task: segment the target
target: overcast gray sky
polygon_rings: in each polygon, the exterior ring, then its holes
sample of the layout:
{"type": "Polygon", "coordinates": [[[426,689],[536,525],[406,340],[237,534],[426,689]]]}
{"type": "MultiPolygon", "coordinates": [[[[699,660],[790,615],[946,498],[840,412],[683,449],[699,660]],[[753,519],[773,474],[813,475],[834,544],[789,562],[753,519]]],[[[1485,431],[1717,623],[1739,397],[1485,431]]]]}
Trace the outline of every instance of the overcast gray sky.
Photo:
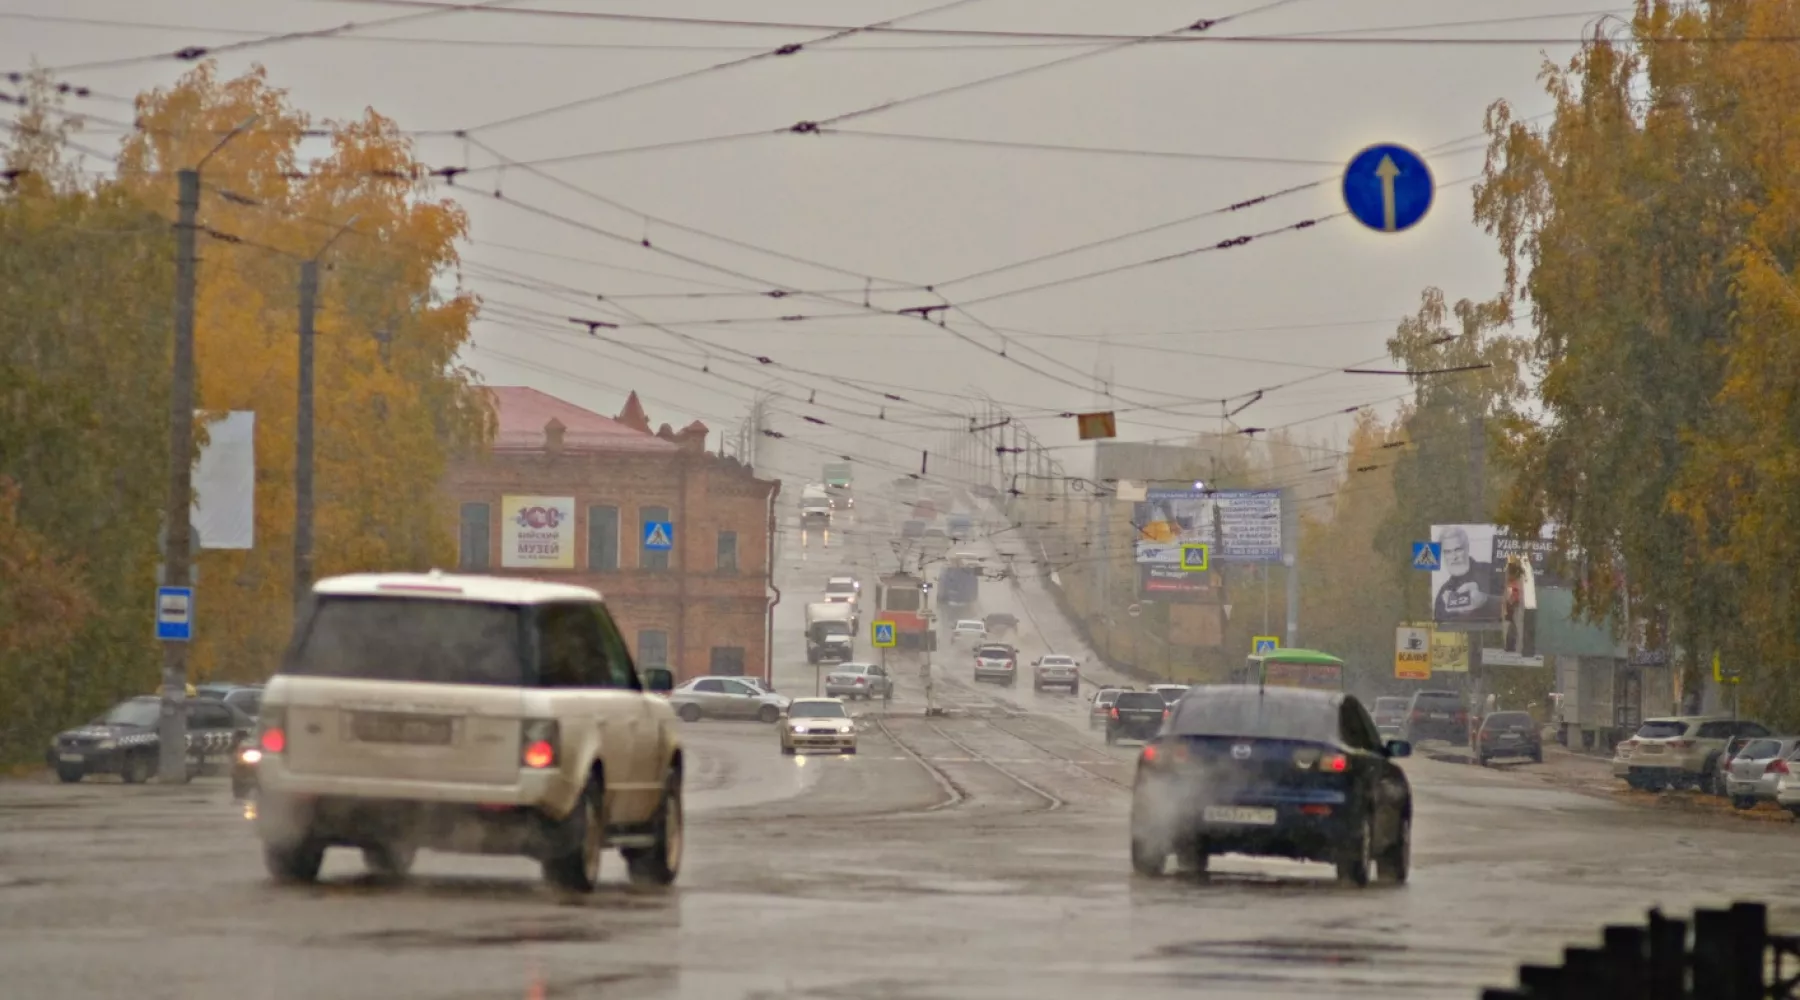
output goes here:
{"type": "MultiPolygon", "coordinates": [[[[571,157],[560,164],[473,172],[460,185],[506,196],[464,195],[474,225],[464,278],[491,306],[467,360],[493,384],[526,384],[610,413],[636,387],[657,422],[737,422],[753,390],[774,377],[819,390],[814,407],[785,401],[775,424],[796,441],[863,453],[879,438],[915,448],[973,386],[1012,406],[1039,438],[1074,459],[1075,424],[1054,414],[1096,406],[1095,372],[1110,367],[1123,438],[1166,438],[1220,426],[1218,398],[1323,375],[1268,395],[1236,418],[1239,425],[1276,426],[1399,395],[1403,379],[1329,373],[1383,355],[1383,341],[1428,284],[1452,298],[1492,295],[1500,274],[1495,246],[1470,220],[1470,183],[1481,167],[1483,109],[1504,97],[1525,117],[1549,110],[1535,78],[1546,55],[1566,61],[1585,23],[1611,10],[1590,0],[1129,0],[884,0],[499,0],[500,12],[462,12],[223,54],[227,75],[259,62],[315,117],[352,117],[369,105],[414,131],[426,163],[480,168],[507,161],[571,157]],[[1344,217],[1236,247],[1040,288],[1036,287],[1341,212],[1336,175],[1357,149],[1395,141],[1426,152],[1442,188],[1430,216],[1411,233],[1378,235],[1344,217]],[[1134,43],[978,34],[859,34],[558,111],[558,106],[831,34],[805,25],[861,25],[898,17],[895,28],[1149,35],[1243,11],[1207,36],[1317,35],[1332,41],[1134,43]],[[1011,265],[1313,182],[1324,182],[1250,207],[1023,266],[1011,265]],[[545,16],[532,10],[792,23],[778,28],[545,16]],[[1092,56],[1010,79],[911,101],[938,89],[1087,52],[1092,56]],[[945,329],[881,311],[954,302],[945,329]],[[624,324],[595,340],[560,319],[572,314],[624,324]],[[1149,156],[989,145],[992,141],[1185,154],[1149,156]],[[843,121],[823,135],[778,130],[899,102],[843,121]],[[824,292],[824,297],[716,293],[777,288],[824,292]],[[589,154],[746,133],[759,134],[643,151],[589,154]],[[516,287],[522,274],[550,290],[516,287]]],[[[63,67],[419,13],[419,7],[304,0],[0,0],[0,70],[63,67]]],[[[167,59],[67,71],[65,79],[117,96],[172,82],[186,65],[167,59]]],[[[1342,419],[1298,423],[1295,432],[1339,438],[1342,419]]],[[[108,116],[122,109],[93,99],[77,106],[108,116]]]]}

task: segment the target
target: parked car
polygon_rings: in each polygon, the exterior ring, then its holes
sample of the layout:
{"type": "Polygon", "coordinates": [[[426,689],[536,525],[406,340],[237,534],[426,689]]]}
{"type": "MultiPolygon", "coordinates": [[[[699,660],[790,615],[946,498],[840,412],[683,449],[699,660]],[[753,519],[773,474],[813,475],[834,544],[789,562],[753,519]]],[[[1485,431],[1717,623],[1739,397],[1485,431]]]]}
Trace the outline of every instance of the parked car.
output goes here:
{"type": "MultiPolygon", "coordinates": [[[[47,751],[47,762],[63,783],[74,783],[96,774],[118,775],[125,783],[141,783],[157,775],[160,764],[160,696],[149,695],[123,700],[105,714],[81,726],[57,734],[47,751]]],[[[186,765],[190,776],[234,756],[238,745],[248,740],[256,725],[250,717],[216,698],[192,697],[183,702],[186,715],[186,765]]]]}
{"type": "Polygon", "coordinates": [[[1800,746],[1800,740],[1792,736],[1751,739],[1733,758],[1725,777],[1725,794],[1737,809],[1749,809],[1764,801],[1776,802],[1779,780],[1790,773],[1790,760],[1800,746]]]}
{"type": "Polygon", "coordinates": [[[1168,705],[1161,696],[1153,692],[1120,692],[1109,712],[1106,725],[1105,740],[1107,744],[1114,744],[1121,739],[1149,740],[1159,732],[1170,713],[1168,705]]]}
{"type": "Polygon", "coordinates": [[[1407,740],[1413,745],[1428,740],[1443,740],[1458,745],[1464,745],[1470,738],[1468,709],[1462,694],[1447,690],[1421,690],[1413,694],[1407,710],[1406,723],[1407,740]]]}
{"type": "Polygon", "coordinates": [[[1614,776],[1624,779],[1630,787],[1641,790],[1658,791],[1668,788],[1697,787],[1706,792],[1716,792],[1718,761],[1734,736],[1766,737],[1772,735],[1767,727],[1757,721],[1703,716],[1680,716],[1646,719],[1633,737],[1618,744],[1612,763],[1614,776]]]}
{"type": "Polygon", "coordinates": [[[1403,728],[1407,715],[1410,700],[1405,697],[1390,696],[1375,698],[1372,715],[1377,728],[1403,728]]]}
{"type": "Polygon", "coordinates": [[[775,723],[791,701],[785,696],[769,692],[741,677],[729,676],[713,676],[692,679],[677,686],[669,694],[667,699],[683,722],[693,722],[705,717],[725,719],[753,719],[771,724],[775,723]]]}
{"type": "Polygon", "coordinates": [[[1117,699],[1122,692],[1134,690],[1129,687],[1107,687],[1096,692],[1091,700],[1089,712],[1089,728],[1093,729],[1105,724],[1117,699]]]}
{"type": "Polygon", "coordinates": [[[891,699],[893,692],[893,682],[885,667],[878,664],[862,663],[846,663],[835,667],[824,677],[824,690],[827,697],[870,700],[876,697],[891,699]]]}
{"type": "Polygon", "coordinates": [[[791,755],[802,749],[827,749],[850,755],[857,753],[857,733],[855,722],[844,702],[836,698],[799,698],[791,702],[781,720],[779,740],[782,753],[791,755]]]}
{"type": "Polygon", "coordinates": [[[1716,716],[1669,716],[1659,719],[1645,719],[1637,734],[1613,749],[1613,777],[1622,777],[1631,788],[1644,791],[1660,791],[1666,788],[1698,788],[1702,791],[1717,791],[1719,760],[1733,736],[1773,736],[1766,725],[1750,719],[1733,719],[1716,716]]]}
{"type": "Polygon", "coordinates": [[[1070,695],[1078,693],[1080,684],[1079,663],[1073,656],[1062,654],[1047,654],[1034,662],[1034,690],[1040,692],[1049,687],[1058,687],[1065,688],[1070,695]]]}
{"type": "Polygon", "coordinates": [[[1717,759],[1714,771],[1712,787],[1715,793],[1722,797],[1726,795],[1726,777],[1729,773],[1732,761],[1737,754],[1756,737],[1736,736],[1731,739],[1717,759]]]}
{"type": "Polygon", "coordinates": [[[1524,757],[1538,763],[1544,761],[1541,729],[1529,713],[1521,711],[1495,711],[1484,717],[1474,739],[1474,751],[1478,764],[1485,766],[1492,759],[1524,757]]]}
{"type": "Polygon", "coordinates": [[[1162,875],[1172,854],[1190,871],[1205,871],[1211,854],[1246,853],[1334,863],[1340,880],[1361,886],[1375,877],[1398,884],[1409,878],[1412,796],[1407,777],[1394,760],[1412,752],[1405,741],[1379,742],[1373,721],[1354,697],[1340,693],[1234,685],[1202,688],[1203,696],[1183,699],[1164,732],[1143,747],[1133,790],[1129,852],[1134,871],[1149,878],[1162,875]]]}

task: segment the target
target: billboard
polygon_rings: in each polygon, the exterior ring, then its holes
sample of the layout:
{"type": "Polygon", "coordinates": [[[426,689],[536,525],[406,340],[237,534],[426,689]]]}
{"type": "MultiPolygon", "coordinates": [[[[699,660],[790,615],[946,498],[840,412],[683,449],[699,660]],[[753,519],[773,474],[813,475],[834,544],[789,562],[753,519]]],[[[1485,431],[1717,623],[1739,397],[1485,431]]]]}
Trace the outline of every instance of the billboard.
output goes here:
{"type": "Polygon", "coordinates": [[[509,495],[502,497],[502,524],[501,566],[508,568],[553,569],[573,569],[575,565],[575,503],[572,497],[509,495]]]}
{"type": "Polygon", "coordinates": [[[1554,550],[1553,534],[1547,527],[1538,538],[1517,537],[1490,524],[1433,525],[1430,538],[1441,546],[1441,563],[1431,574],[1433,623],[1440,629],[1463,631],[1505,631],[1505,651],[1530,659],[1535,651],[1536,587],[1561,585],[1548,563],[1554,550]]]}
{"type": "Polygon", "coordinates": [[[1431,641],[1432,631],[1428,626],[1412,625],[1404,625],[1396,627],[1395,668],[1394,676],[1398,679],[1428,680],[1431,675],[1431,641]]]}
{"type": "Polygon", "coordinates": [[[1135,544],[1139,564],[1178,563],[1181,543],[1201,543],[1211,545],[1211,559],[1226,562],[1281,562],[1282,554],[1280,491],[1276,490],[1225,490],[1165,489],[1147,489],[1144,501],[1134,505],[1134,524],[1140,532],[1135,544]]]}

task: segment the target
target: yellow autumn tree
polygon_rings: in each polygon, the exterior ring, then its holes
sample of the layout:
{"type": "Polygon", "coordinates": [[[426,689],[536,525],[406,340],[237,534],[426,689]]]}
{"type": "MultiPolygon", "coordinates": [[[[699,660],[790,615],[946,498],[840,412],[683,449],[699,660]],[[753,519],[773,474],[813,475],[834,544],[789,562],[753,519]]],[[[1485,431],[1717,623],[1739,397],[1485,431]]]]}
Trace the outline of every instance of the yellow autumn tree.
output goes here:
{"type": "Polygon", "coordinates": [[[458,264],[456,241],[467,234],[467,217],[452,200],[434,198],[409,142],[392,121],[371,110],[355,121],[315,124],[257,69],[224,81],[204,62],[171,87],[139,98],[140,130],[125,142],[119,174],[145,202],[173,210],[176,170],[193,166],[217,147],[203,167],[196,337],[199,406],[210,411],[251,410],[257,414],[255,548],[202,553],[193,672],[198,677],[261,677],[274,667],[291,628],[293,601],[299,275],[303,260],[321,261],[315,327],[315,577],[356,570],[425,568],[452,558],[455,538],[434,497],[449,455],[487,441],[493,420],[470,372],[455,365],[478,307],[471,295],[441,292],[438,280],[458,264]],[[310,162],[303,157],[302,141],[322,136],[329,149],[310,162]]]}

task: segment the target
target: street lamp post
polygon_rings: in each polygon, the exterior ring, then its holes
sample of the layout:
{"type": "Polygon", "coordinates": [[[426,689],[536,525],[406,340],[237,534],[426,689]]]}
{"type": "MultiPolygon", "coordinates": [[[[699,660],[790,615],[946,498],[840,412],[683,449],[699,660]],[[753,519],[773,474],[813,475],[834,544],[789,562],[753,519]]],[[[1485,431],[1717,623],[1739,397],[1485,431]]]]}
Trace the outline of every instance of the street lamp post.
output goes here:
{"type": "MultiPolygon", "coordinates": [[[[191,586],[193,436],[196,387],[195,356],[195,331],[198,216],[202,169],[215,154],[258,119],[254,114],[226,134],[193,167],[178,171],[173,361],[169,405],[169,485],[165,515],[166,533],[162,586],[187,587],[191,586]]],[[[187,783],[185,702],[188,642],[186,638],[163,640],[162,697],[158,729],[159,746],[158,777],[159,783],[187,783]]]]}
{"type": "Polygon", "coordinates": [[[310,590],[313,574],[314,475],[314,331],[318,282],[318,262],[328,249],[353,226],[359,216],[352,215],[312,257],[301,264],[299,283],[298,365],[295,486],[296,498],[294,538],[295,552],[293,600],[297,609],[310,590]]]}

